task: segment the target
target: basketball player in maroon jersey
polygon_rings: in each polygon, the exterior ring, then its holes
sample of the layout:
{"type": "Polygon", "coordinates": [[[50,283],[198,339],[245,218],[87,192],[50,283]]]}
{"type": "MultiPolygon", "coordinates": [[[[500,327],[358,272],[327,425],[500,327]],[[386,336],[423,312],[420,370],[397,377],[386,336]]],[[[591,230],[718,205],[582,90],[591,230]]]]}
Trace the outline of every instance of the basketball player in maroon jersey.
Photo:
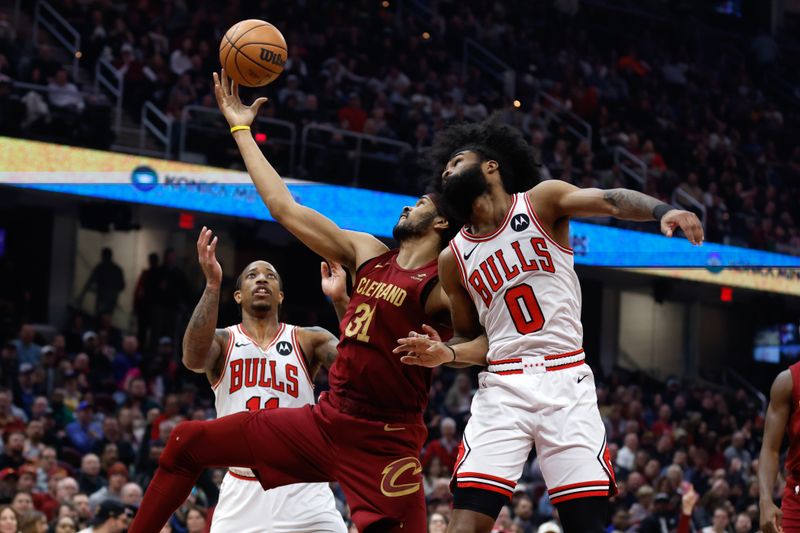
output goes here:
{"type": "Polygon", "coordinates": [[[701,244],[704,230],[694,214],[676,209],[642,193],[623,189],[581,189],[561,180],[538,181],[538,168],[529,145],[516,129],[488,121],[482,124],[455,125],[439,133],[430,152],[435,168],[444,169],[432,186],[442,194],[444,207],[451,220],[466,224],[439,258],[439,275],[451,302],[454,337],[447,345],[419,335],[399,340],[404,362],[429,366],[451,362],[468,362],[488,365],[481,374],[453,480],[455,512],[447,531],[489,533],[502,506],[508,503],[533,445],[537,450],[551,501],[557,507],[565,533],[604,533],[608,497],[617,491],[605,444],[605,431],[598,411],[593,376],[584,362],[580,319],[581,295],[568,238],[570,217],[611,216],[628,220],[660,220],[662,232],[669,236],[680,227],[693,244],[701,244]]]}
{"type": "Polygon", "coordinates": [[[238,87],[228,82],[224,72],[213,77],[218,104],[228,121],[253,182],[273,217],[318,255],[342,264],[354,277],[352,295],[343,319],[338,354],[329,374],[330,391],[320,396],[317,406],[234,414],[214,421],[181,423],[173,432],[159,462],[159,468],[146,493],[130,533],[156,533],[185,498],[202,470],[210,466],[230,466],[251,468],[265,489],[301,482],[338,481],[344,491],[354,521],[360,532],[423,532],[426,527],[426,511],[419,458],[427,433],[422,416],[428,400],[431,377],[430,369],[404,365],[392,351],[398,338],[449,317],[449,304],[437,278],[437,256],[450,240],[450,225],[436,205],[436,196],[423,196],[412,206],[404,208],[393,231],[400,248],[391,250],[372,235],[343,230],[321,214],[297,203],[247,130],[233,127],[250,126],[265,98],[257,99],[252,106],[244,106],[238,96],[238,87]]]}
{"type": "Polygon", "coordinates": [[[759,457],[758,474],[760,501],[760,529],[765,533],[789,532],[794,533],[800,532],[800,363],[796,363],[777,375],[771,387],[769,405],[767,411],[762,446],[759,457]],[[789,437],[789,447],[785,462],[787,477],[780,510],[774,503],[773,494],[779,467],[779,455],[785,432],[789,437]]]}

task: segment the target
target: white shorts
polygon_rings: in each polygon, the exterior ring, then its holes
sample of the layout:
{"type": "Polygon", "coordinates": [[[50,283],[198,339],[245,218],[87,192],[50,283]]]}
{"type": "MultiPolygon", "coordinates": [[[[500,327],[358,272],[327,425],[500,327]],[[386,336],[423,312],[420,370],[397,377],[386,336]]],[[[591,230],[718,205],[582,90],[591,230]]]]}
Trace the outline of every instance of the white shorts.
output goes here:
{"type": "Polygon", "coordinates": [[[341,515],[336,508],[333,494],[327,483],[294,484],[265,491],[255,478],[245,479],[227,472],[221,485],[219,500],[213,514],[210,533],[346,533],[347,529],[341,515]]]}
{"type": "Polygon", "coordinates": [[[594,376],[589,366],[583,363],[583,351],[562,356],[549,356],[546,364],[543,357],[524,357],[492,362],[479,376],[479,388],[472,401],[471,416],[466,427],[452,483],[461,488],[476,488],[492,491],[511,497],[531,450],[535,446],[550,498],[554,504],[581,497],[608,496],[617,493],[606,445],[605,428],[598,410],[594,376]]]}

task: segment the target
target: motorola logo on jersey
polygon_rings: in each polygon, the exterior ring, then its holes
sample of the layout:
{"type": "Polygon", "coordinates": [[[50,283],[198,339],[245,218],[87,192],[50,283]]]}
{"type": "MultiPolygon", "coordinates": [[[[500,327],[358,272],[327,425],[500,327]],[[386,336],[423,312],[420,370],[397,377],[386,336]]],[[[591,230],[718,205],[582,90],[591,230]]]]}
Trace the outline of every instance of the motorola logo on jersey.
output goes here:
{"type": "Polygon", "coordinates": [[[153,168],[146,166],[139,166],[134,169],[131,175],[131,182],[134,187],[141,191],[146,192],[155,188],[158,183],[158,175],[153,168]]]}
{"type": "Polygon", "coordinates": [[[276,351],[281,355],[286,356],[292,353],[292,346],[290,342],[284,341],[280,341],[276,346],[276,351]]]}
{"type": "Polygon", "coordinates": [[[519,213],[512,218],[510,225],[513,230],[519,232],[523,231],[529,227],[530,223],[530,219],[527,214],[519,213]]]}

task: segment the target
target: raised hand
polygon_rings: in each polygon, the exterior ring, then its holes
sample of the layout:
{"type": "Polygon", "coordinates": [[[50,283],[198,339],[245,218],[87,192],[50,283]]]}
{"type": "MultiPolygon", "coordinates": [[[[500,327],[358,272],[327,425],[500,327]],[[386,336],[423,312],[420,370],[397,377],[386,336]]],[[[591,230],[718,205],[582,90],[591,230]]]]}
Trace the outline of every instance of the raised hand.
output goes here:
{"type": "Polygon", "coordinates": [[[223,67],[219,76],[216,72],[213,74],[214,92],[219,108],[222,112],[231,127],[238,126],[250,126],[257,114],[260,108],[268,99],[264,97],[257,98],[250,106],[243,104],[239,96],[238,85],[235,81],[229,80],[223,67]]]}
{"type": "Polygon", "coordinates": [[[222,278],[222,271],[221,266],[216,257],[215,253],[218,240],[217,236],[212,236],[213,232],[204,226],[201,231],[197,243],[198,260],[205,277],[207,286],[218,288],[221,286],[222,278]]]}
{"type": "Polygon", "coordinates": [[[661,230],[664,235],[668,237],[672,237],[675,229],[679,227],[684,233],[687,239],[694,245],[701,245],[704,239],[704,233],[702,225],[698,217],[693,213],[688,211],[673,209],[665,214],[661,220],[661,230]]]}
{"type": "Polygon", "coordinates": [[[410,332],[407,338],[398,339],[398,345],[393,351],[393,353],[406,353],[401,357],[401,361],[405,364],[421,366],[431,368],[453,361],[453,353],[452,349],[442,342],[438,332],[433,328],[423,323],[422,328],[424,333],[410,332]]]}
{"type": "Polygon", "coordinates": [[[321,287],[323,293],[334,301],[341,301],[347,298],[346,287],[346,272],[343,267],[339,263],[332,261],[323,261],[321,264],[321,287]]]}

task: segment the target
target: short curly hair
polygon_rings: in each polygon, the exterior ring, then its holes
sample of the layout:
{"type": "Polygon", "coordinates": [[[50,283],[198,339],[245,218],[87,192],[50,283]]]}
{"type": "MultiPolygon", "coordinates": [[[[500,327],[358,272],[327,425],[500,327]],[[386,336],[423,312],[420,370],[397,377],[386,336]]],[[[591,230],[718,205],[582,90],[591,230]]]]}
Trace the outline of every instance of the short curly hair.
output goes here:
{"type": "Polygon", "coordinates": [[[448,127],[437,134],[427,156],[428,161],[432,165],[434,172],[429,189],[435,191],[442,191],[442,179],[441,174],[447,163],[458,151],[467,150],[475,152],[481,156],[483,161],[490,160],[497,161],[504,188],[509,194],[530,190],[539,180],[539,165],[532,150],[520,131],[510,125],[498,123],[495,118],[491,117],[482,123],[463,123],[448,127]]]}

